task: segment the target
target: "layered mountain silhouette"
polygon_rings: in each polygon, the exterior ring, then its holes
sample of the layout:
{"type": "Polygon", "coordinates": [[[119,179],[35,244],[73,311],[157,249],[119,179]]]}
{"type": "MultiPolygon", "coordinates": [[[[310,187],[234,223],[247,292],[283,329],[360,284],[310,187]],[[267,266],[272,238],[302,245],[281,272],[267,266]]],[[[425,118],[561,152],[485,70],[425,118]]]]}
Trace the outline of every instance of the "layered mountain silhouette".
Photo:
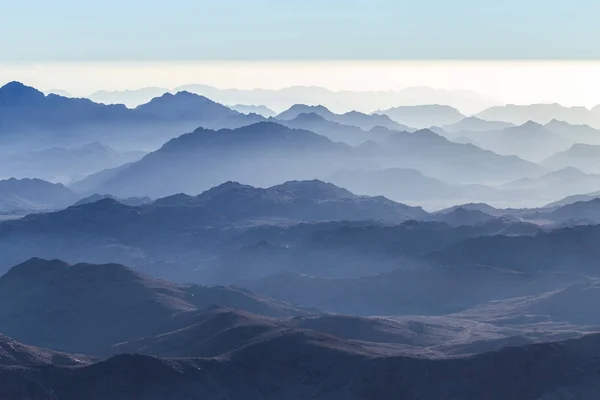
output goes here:
{"type": "Polygon", "coordinates": [[[243,114],[215,102],[205,97],[190,93],[191,92],[182,91],[175,94],[166,93],[159,97],[154,98],[147,103],[140,105],[132,111],[139,115],[144,115],[164,121],[172,121],[176,122],[185,121],[190,121],[209,129],[215,129],[237,127],[261,121],[265,118],[256,114],[243,114]]]}
{"type": "Polygon", "coordinates": [[[593,128],[588,125],[584,125],[570,124],[566,122],[554,119],[544,125],[548,129],[576,143],[600,145],[600,130],[593,128]]]}
{"type": "Polygon", "coordinates": [[[450,184],[438,179],[429,177],[415,169],[397,168],[391,168],[366,171],[341,171],[334,174],[329,178],[332,182],[349,189],[356,193],[368,195],[381,194],[393,200],[424,205],[435,205],[447,202],[459,202],[463,199],[491,199],[495,197],[495,189],[481,185],[450,184]]]}
{"type": "Polygon", "coordinates": [[[80,366],[90,363],[95,359],[85,355],[74,355],[29,345],[23,344],[3,335],[0,335],[0,368],[7,367],[19,367],[32,365],[75,366],[80,366]]]}
{"type": "Polygon", "coordinates": [[[303,224],[286,227],[275,226],[268,228],[264,226],[251,229],[241,234],[234,243],[244,244],[236,248],[226,249],[213,259],[214,263],[205,270],[207,283],[236,283],[247,280],[260,279],[287,271],[327,278],[358,278],[392,271],[399,268],[418,268],[429,267],[428,262],[423,262],[422,255],[466,238],[500,234],[513,235],[531,234],[538,231],[538,227],[532,224],[515,222],[489,216],[484,220],[473,218],[468,214],[454,213],[450,215],[429,215],[426,222],[408,221],[399,225],[392,226],[370,222],[332,222],[307,225],[303,224]],[[448,220],[454,227],[439,221],[448,220]]]}
{"type": "Polygon", "coordinates": [[[79,196],[61,184],[55,184],[38,179],[12,179],[0,180],[0,211],[3,213],[23,213],[64,208],[78,200],[79,196]]]}
{"type": "Polygon", "coordinates": [[[228,180],[235,180],[261,186],[268,186],[294,179],[311,179],[347,165],[356,160],[350,147],[344,144],[332,142],[323,136],[308,131],[292,129],[270,122],[264,122],[237,129],[214,131],[202,129],[181,136],[168,142],[158,150],[145,156],[142,160],[123,168],[94,190],[98,192],[106,192],[120,197],[141,196],[159,197],[180,192],[195,194],[228,180]]]}
{"type": "Polygon", "coordinates": [[[119,91],[112,91],[100,90],[93,93],[86,97],[95,102],[106,104],[123,104],[130,108],[134,108],[139,105],[144,104],[156,97],[159,97],[168,92],[168,89],[159,87],[148,87],[140,89],[119,91]]]}
{"type": "MultiPolygon", "coordinates": [[[[482,265],[495,266],[503,268],[507,267],[520,271],[533,271],[542,269],[546,271],[560,271],[570,273],[581,273],[596,274],[598,261],[600,257],[596,244],[600,234],[597,225],[589,226],[582,226],[557,229],[547,232],[539,232],[532,235],[522,235],[518,236],[500,235],[465,239],[449,245],[430,254],[431,259],[444,264],[457,266],[466,265],[482,265]]],[[[537,217],[550,219],[552,217],[546,214],[537,217]]],[[[559,209],[552,212],[559,214],[563,212],[559,209]]],[[[581,203],[577,203],[566,207],[576,206],[581,203]]],[[[572,213],[568,218],[573,219],[572,213]]],[[[591,201],[597,203],[596,199],[591,201]]]]}
{"type": "Polygon", "coordinates": [[[30,343],[55,349],[94,354],[106,354],[114,344],[179,328],[191,323],[198,311],[214,305],[237,308],[259,314],[273,316],[296,315],[308,312],[299,308],[232,287],[205,287],[193,285],[178,285],[150,278],[121,265],[113,264],[94,265],[90,264],[69,264],[55,260],[32,259],[14,267],[0,279],[0,296],[3,304],[0,308],[0,329],[11,337],[30,343]]]}
{"type": "Polygon", "coordinates": [[[549,157],[541,163],[549,168],[557,169],[561,169],[570,167],[574,167],[586,172],[592,173],[596,173],[600,172],[600,167],[597,162],[600,158],[600,145],[579,144],[575,144],[568,149],[557,153],[549,157]]]}
{"type": "Polygon", "coordinates": [[[348,398],[404,398],[441,399],[484,398],[494,400],[513,398],[593,398],[597,389],[595,377],[598,367],[598,334],[560,342],[520,345],[473,356],[442,359],[399,356],[374,356],[368,348],[328,335],[309,332],[297,332],[276,336],[235,352],[226,358],[204,359],[200,358],[172,359],[138,355],[120,355],[104,361],[75,369],[67,367],[31,367],[19,369],[2,368],[0,379],[11,384],[2,385],[0,393],[4,398],[22,398],[22,389],[28,387],[29,398],[42,399],[52,395],[66,400],[135,397],[146,399],[213,399],[224,394],[231,399],[274,399],[311,397],[321,399],[340,398],[339,393],[348,398]],[[445,384],[432,385],[431,380],[445,384]]]}
{"type": "Polygon", "coordinates": [[[99,92],[90,96],[100,103],[12,82],[0,87],[0,202],[0,388],[0,399],[46,400],[165,399],[529,399],[596,399],[598,392],[600,313],[594,308],[600,298],[600,167],[600,106],[591,109],[554,104],[504,105],[470,92],[411,88],[400,91],[334,91],[316,87],[240,90],[189,84],[172,90],[158,87],[122,92],[99,92]]]}
{"type": "Polygon", "coordinates": [[[568,282],[579,282],[581,278],[556,275],[549,273],[526,273],[483,266],[462,266],[450,267],[433,266],[409,269],[400,269],[381,274],[350,279],[318,277],[287,272],[257,280],[243,283],[253,290],[281,300],[343,314],[366,315],[442,315],[465,310],[477,305],[490,301],[522,296],[561,288],[568,282]]]}
{"type": "Polygon", "coordinates": [[[83,178],[90,174],[119,166],[126,163],[139,160],[146,153],[141,151],[118,152],[107,146],[96,142],[73,148],[52,147],[44,150],[19,152],[0,157],[2,164],[0,168],[0,174],[18,177],[34,177],[53,180],[69,181],[83,178]]]}
{"type": "MultiPolygon", "coordinates": [[[[493,350],[512,345],[534,343],[554,338],[581,337],[583,332],[565,332],[556,336],[540,334],[536,335],[533,331],[499,327],[491,324],[475,322],[463,317],[464,313],[458,318],[438,317],[364,317],[341,315],[298,316],[291,318],[271,318],[224,307],[213,307],[197,314],[190,326],[152,337],[147,337],[113,346],[115,352],[157,355],[164,357],[230,357],[253,346],[263,346],[265,342],[281,340],[282,336],[328,337],[333,341],[337,340],[346,347],[362,352],[369,352],[379,356],[402,355],[419,356],[419,352],[430,357],[443,357],[447,355],[468,354],[493,350]],[[456,332],[472,332],[474,336],[488,337],[488,340],[478,340],[468,335],[457,337],[456,332]],[[448,338],[453,338],[454,342],[448,342],[448,338]]],[[[479,310],[475,309],[469,312],[475,313],[479,310]]]]}
{"type": "MultiPolygon", "coordinates": [[[[198,196],[176,195],[157,200],[153,203],[135,207],[128,206],[112,198],[104,198],[94,203],[81,204],[53,213],[31,215],[19,220],[0,223],[0,237],[5,245],[2,260],[5,265],[22,261],[23,257],[39,255],[50,258],[64,257],[73,261],[118,262],[140,267],[155,275],[179,279],[202,281],[203,275],[199,273],[194,274],[187,263],[199,258],[214,259],[227,242],[243,232],[245,226],[274,225],[337,220],[379,221],[392,223],[424,218],[429,214],[420,208],[408,206],[380,197],[357,196],[333,185],[318,181],[290,182],[265,189],[229,182],[211,189],[198,196]],[[186,268],[167,267],[168,262],[174,262],[186,268]]],[[[256,242],[258,238],[244,244],[256,242]]]]}
{"type": "Polygon", "coordinates": [[[584,107],[567,107],[554,103],[555,104],[508,105],[491,107],[475,115],[479,118],[492,121],[503,121],[517,125],[521,125],[529,121],[533,121],[542,124],[546,124],[555,119],[573,124],[584,124],[594,126],[598,124],[597,114],[584,107]]]}
{"type": "Polygon", "coordinates": [[[266,118],[273,117],[277,114],[276,112],[263,105],[249,105],[237,104],[228,107],[238,112],[245,114],[257,114],[262,116],[266,118]]]}
{"type": "Polygon", "coordinates": [[[454,133],[466,131],[483,131],[500,130],[514,126],[513,124],[501,121],[490,121],[475,117],[466,117],[459,121],[455,123],[447,125],[442,126],[443,131],[450,133],[454,133]]]}
{"type": "Polygon", "coordinates": [[[380,129],[374,128],[368,131],[363,130],[357,126],[340,124],[340,123],[331,121],[320,115],[315,113],[310,113],[306,114],[300,114],[293,119],[289,120],[285,120],[275,119],[276,122],[291,128],[311,131],[324,136],[335,142],[342,142],[355,146],[371,140],[381,140],[390,135],[392,131],[385,129],[380,129]]]}
{"type": "Polygon", "coordinates": [[[223,128],[247,125],[264,118],[255,114],[247,115],[239,113],[203,97],[186,92],[164,95],[133,109],[129,109],[122,105],[107,105],[95,103],[87,99],[68,98],[53,94],[45,95],[40,91],[17,82],[11,82],[0,88],[0,127],[3,133],[3,141],[11,146],[21,148],[29,148],[32,141],[38,146],[54,146],[58,145],[72,147],[98,141],[121,148],[140,149],[139,141],[143,140],[143,146],[155,146],[173,137],[176,132],[187,131],[202,126],[223,128]]]}
{"type": "Polygon", "coordinates": [[[452,142],[428,129],[412,132],[396,132],[377,145],[364,145],[360,148],[364,154],[374,158],[383,164],[396,167],[416,169],[428,176],[451,182],[472,183],[489,183],[506,181],[508,176],[536,176],[543,173],[543,168],[537,165],[514,156],[502,156],[469,144],[461,144],[452,142]]]}
{"type": "Polygon", "coordinates": [[[560,200],[546,204],[544,208],[549,209],[554,209],[558,207],[575,203],[581,201],[587,201],[595,199],[600,197],[600,191],[595,192],[577,195],[568,196],[560,200]]]}
{"type": "Polygon", "coordinates": [[[600,315],[595,309],[589,310],[589,305],[597,302],[600,295],[600,283],[596,278],[585,281],[554,290],[539,294],[498,301],[476,307],[459,315],[485,321],[507,324],[518,324],[523,320],[523,316],[536,316],[539,321],[547,321],[585,325],[598,325],[600,321],[600,315]]]}
{"type": "Polygon", "coordinates": [[[600,175],[592,174],[587,174],[574,167],[568,167],[555,171],[553,171],[536,178],[524,178],[511,182],[505,184],[500,187],[506,190],[510,190],[513,196],[525,196],[536,197],[540,199],[558,199],[566,195],[572,195],[580,193],[588,193],[597,190],[600,186],[600,175]]]}
{"type": "Polygon", "coordinates": [[[335,114],[322,105],[316,106],[311,106],[300,104],[296,104],[287,110],[277,115],[276,119],[283,120],[292,120],[303,114],[316,114],[332,122],[336,122],[340,124],[355,126],[365,130],[369,130],[375,127],[384,127],[392,130],[407,131],[412,131],[414,130],[405,125],[395,122],[386,115],[376,114],[367,114],[355,111],[348,112],[343,114],[335,114]]]}
{"type": "Polygon", "coordinates": [[[95,203],[102,200],[107,199],[112,199],[122,204],[129,206],[135,207],[143,205],[152,203],[152,199],[145,197],[133,197],[121,199],[115,197],[109,194],[94,194],[83,198],[77,201],[73,206],[82,206],[80,205],[95,203]]]}
{"type": "MultiPolygon", "coordinates": [[[[24,227],[37,221],[51,224],[67,217],[71,222],[70,226],[62,226],[66,229],[74,229],[77,225],[77,215],[84,220],[99,212],[115,213],[114,221],[119,222],[118,214],[130,215],[130,219],[121,219],[122,223],[130,222],[161,215],[160,219],[171,213],[180,215],[186,209],[191,217],[195,212],[198,217],[204,217],[213,222],[221,220],[231,222],[262,218],[285,219],[294,221],[347,220],[380,220],[390,222],[401,222],[410,219],[421,219],[428,214],[419,207],[412,207],[397,203],[380,196],[376,197],[359,196],[329,183],[314,181],[292,181],[264,189],[241,184],[236,182],[227,182],[208,190],[197,196],[181,194],[158,199],[152,203],[136,207],[130,207],[111,197],[106,196],[93,203],[85,201],[78,205],[50,214],[32,215],[21,221],[11,223],[15,227],[20,226],[24,227]]],[[[186,221],[178,219],[169,224],[178,229],[186,221]]],[[[192,219],[188,223],[198,223],[192,219]]]]}
{"type": "MultiPolygon", "coordinates": [[[[336,110],[358,110],[367,111],[401,105],[441,104],[453,106],[469,114],[479,112],[486,108],[500,103],[474,92],[465,90],[454,90],[450,91],[425,87],[411,87],[396,91],[391,90],[381,91],[333,91],[318,87],[291,87],[278,90],[260,89],[245,90],[235,89],[220,89],[206,85],[198,84],[190,84],[175,88],[171,92],[187,91],[211,98],[223,104],[233,104],[264,105],[275,110],[284,110],[295,104],[322,104],[336,110]]],[[[153,98],[171,91],[165,88],[149,88],[111,92],[99,91],[88,96],[93,101],[109,104],[117,103],[126,105],[131,108],[149,101],[153,98]]]]}
{"type": "Polygon", "coordinates": [[[395,121],[399,123],[420,128],[429,128],[433,126],[440,126],[458,123],[466,117],[453,107],[442,105],[433,105],[422,105],[394,107],[386,110],[379,110],[375,113],[386,115],[395,121]]]}
{"type": "Polygon", "coordinates": [[[500,154],[509,155],[515,155],[528,160],[538,162],[559,151],[565,150],[570,147],[574,142],[540,124],[530,121],[522,125],[496,130],[474,131],[461,131],[454,134],[461,137],[467,137],[473,141],[477,146],[488,149],[500,154]]]}

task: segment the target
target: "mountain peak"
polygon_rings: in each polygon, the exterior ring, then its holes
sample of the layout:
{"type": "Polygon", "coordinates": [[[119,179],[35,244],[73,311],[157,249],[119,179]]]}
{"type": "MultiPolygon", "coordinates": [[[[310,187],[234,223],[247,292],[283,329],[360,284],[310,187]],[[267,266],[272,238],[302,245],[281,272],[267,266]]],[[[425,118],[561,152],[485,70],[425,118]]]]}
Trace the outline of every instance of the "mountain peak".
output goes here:
{"type": "Polygon", "coordinates": [[[13,103],[22,102],[29,102],[44,99],[45,95],[40,91],[32,87],[24,85],[23,83],[17,81],[13,81],[6,84],[0,88],[0,104],[5,105],[9,105],[13,103]]]}
{"type": "Polygon", "coordinates": [[[345,189],[339,187],[331,183],[330,183],[315,179],[313,180],[297,181],[288,181],[282,184],[270,188],[270,190],[283,191],[291,194],[296,197],[307,198],[314,198],[322,200],[340,198],[353,198],[357,196],[345,189]]]}
{"type": "Polygon", "coordinates": [[[197,197],[203,199],[207,199],[224,194],[225,193],[230,193],[234,191],[247,190],[254,190],[255,188],[251,186],[242,184],[238,182],[232,181],[228,181],[213,187],[204,192],[197,197]]]}
{"type": "Polygon", "coordinates": [[[30,278],[35,278],[36,275],[41,272],[58,271],[62,271],[70,267],[70,264],[64,261],[56,259],[52,260],[48,260],[36,257],[34,257],[11,268],[1,279],[2,280],[7,279],[13,276],[18,275],[28,276],[30,278]]]}
{"type": "Polygon", "coordinates": [[[322,105],[311,105],[299,104],[295,104],[288,110],[300,110],[307,109],[315,111],[328,112],[330,112],[330,110],[324,106],[322,105]]]}
{"type": "Polygon", "coordinates": [[[543,125],[539,123],[532,120],[530,120],[521,125],[521,127],[528,128],[539,128],[543,127],[543,125]]]}
{"type": "Polygon", "coordinates": [[[297,115],[293,120],[294,121],[310,122],[321,121],[327,121],[325,117],[316,113],[312,112],[308,113],[302,113],[297,115]]]}
{"type": "Polygon", "coordinates": [[[314,105],[316,106],[301,104],[295,104],[285,111],[276,116],[278,119],[287,120],[291,120],[295,118],[301,114],[311,114],[311,113],[323,116],[332,114],[332,112],[324,106],[320,105],[314,105]]]}
{"type": "Polygon", "coordinates": [[[5,274],[0,279],[0,288],[5,290],[12,294],[19,296],[23,295],[50,281],[72,266],[68,263],[59,259],[52,260],[48,260],[35,257],[13,267],[5,274]]]}
{"type": "Polygon", "coordinates": [[[547,126],[569,126],[570,124],[568,122],[556,119],[557,118],[554,118],[546,124],[544,125],[547,126]]]}

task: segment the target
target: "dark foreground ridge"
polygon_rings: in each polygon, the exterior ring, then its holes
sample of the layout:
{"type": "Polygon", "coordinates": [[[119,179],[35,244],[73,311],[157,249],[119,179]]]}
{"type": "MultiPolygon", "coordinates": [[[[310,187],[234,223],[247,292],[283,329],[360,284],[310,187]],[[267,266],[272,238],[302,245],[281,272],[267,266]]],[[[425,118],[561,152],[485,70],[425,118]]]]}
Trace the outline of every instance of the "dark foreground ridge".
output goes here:
{"type": "Polygon", "coordinates": [[[290,399],[307,398],[327,400],[358,399],[484,399],[499,400],[514,399],[567,398],[592,399],[598,388],[597,376],[600,371],[600,336],[592,335],[573,340],[506,348],[496,351],[468,357],[440,359],[432,359],[397,356],[373,356],[362,348],[328,335],[305,331],[279,334],[219,358],[195,358],[163,359],[149,356],[125,354],[81,367],[29,366],[18,368],[0,368],[0,398],[17,400],[82,399],[92,400],[125,398],[146,400],[223,399],[290,399]]]}

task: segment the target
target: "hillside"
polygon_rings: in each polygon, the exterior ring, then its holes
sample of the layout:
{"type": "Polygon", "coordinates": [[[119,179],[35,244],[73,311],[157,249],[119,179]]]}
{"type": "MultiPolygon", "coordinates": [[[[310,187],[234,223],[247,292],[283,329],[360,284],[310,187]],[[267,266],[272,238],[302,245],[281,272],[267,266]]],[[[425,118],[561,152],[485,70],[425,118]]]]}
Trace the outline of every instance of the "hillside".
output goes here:
{"type": "Polygon", "coordinates": [[[191,320],[197,311],[216,304],[270,316],[297,315],[303,310],[232,287],[205,287],[193,285],[179,285],[151,278],[121,265],[113,264],[96,265],[88,264],[70,264],[38,259],[32,259],[14,267],[0,279],[0,330],[15,339],[44,347],[72,352],[95,354],[106,354],[110,345],[142,337],[162,333],[171,323],[173,317],[191,320]]]}

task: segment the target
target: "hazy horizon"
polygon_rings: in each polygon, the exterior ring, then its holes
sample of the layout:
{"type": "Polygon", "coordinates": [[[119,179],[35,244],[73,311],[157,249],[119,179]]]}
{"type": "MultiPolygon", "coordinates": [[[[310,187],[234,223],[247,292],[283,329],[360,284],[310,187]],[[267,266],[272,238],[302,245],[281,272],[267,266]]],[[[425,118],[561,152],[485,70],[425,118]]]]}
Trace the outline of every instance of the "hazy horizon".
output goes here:
{"type": "Polygon", "coordinates": [[[168,62],[66,62],[0,63],[0,84],[16,80],[43,90],[63,90],[75,96],[86,97],[99,90],[115,91],[132,90],[148,87],[163,87],[169,89],[188,84],[205,84],[221,89],[279,89],[294,86],[314,86],[336,91],[394,91],[415,87],[428,87],[436,89],[473,91],[500,103],[511,104],[557,103],[567,106],[584,106],[589,108],[600,104],[600,81],[595,78],[600,71],[600,61],[416,61],[224,61],[168,62]]]}

